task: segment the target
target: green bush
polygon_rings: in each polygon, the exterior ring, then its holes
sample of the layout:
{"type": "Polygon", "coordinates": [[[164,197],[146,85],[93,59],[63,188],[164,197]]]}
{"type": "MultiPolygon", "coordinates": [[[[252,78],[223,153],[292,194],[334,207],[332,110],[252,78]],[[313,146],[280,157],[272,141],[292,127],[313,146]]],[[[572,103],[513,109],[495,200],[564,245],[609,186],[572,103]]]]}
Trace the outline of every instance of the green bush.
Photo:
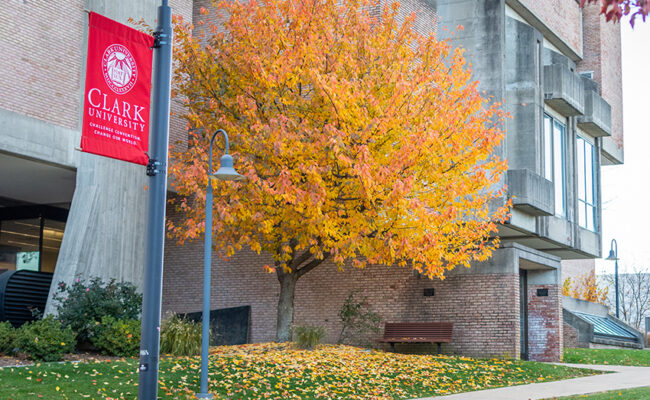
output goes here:
{"type": "Polygon", "coordinates": [[[14,346],[14,342],[17,336],[17,332],[10,322],[0,322],[0,353],[7,355],[13,353],[14,346]]]}
{"type": "Polygon", "coordinates": [[[357,298],[357,291],[351,291],[338,313],[341,323],[342,328],[339,335],[338,343],[358,343],[363,341],[368,334],[380,332],[380,327],[381,319],[380,315],[369,309],[366,297],[357,298]]]}
{"type": "Polygon", "coordinates": [[[201,349],[202,329],[201,323],[190,321],[175,314],[164,320],[161,327],[160,348],[161,353],[171,354],[177,356],[183,356],[198,355],[201,349]]]}
{"type": "Polygon", "coordinates": [[[88,342],[91,335],[91,329],[105,316],[110,316],[117,320],[135,320],[140,318],[142,302],[142,295],[136,292],[136,287],[131,283],[112,280],[104,283],[101,278],[95,277],[86,282],[78,279],[71,285],[60,282],[53,298],[57,303],[57,316],[64,326],[70,326],[76,335],[78,342],[88,342]]]}
{"type": "Polygon", "coordinates": [[[317,326],[296,326],[294,329],[294,334],[296,343],[299,348],[304,349],[310,350],[315,348],[321,341],[325,335],[325,331],[323,327],[317,326]]]}
{"type": "Polygon", "coordinates": [[[140,321],[132,319],[116,319],[111,316],[103,316],[100,322],[96,322],[91,331],[92,334],[90,338],[92,344],[104,354],[109,355],[128,357],[133,357],[137,356],[140,345],[140,321]]]}
{"type": "Polygon", "coordinates": [[[70,327],[63,327],[59,320],[55,320],[51,315],[43,319],[26,323],[17,329],[17,335],[14,343],[18,352],[23,353],[31,359],[46,361],[60,361],[63,355],[73,351],[74,345],[75,335],[70,327]]]}

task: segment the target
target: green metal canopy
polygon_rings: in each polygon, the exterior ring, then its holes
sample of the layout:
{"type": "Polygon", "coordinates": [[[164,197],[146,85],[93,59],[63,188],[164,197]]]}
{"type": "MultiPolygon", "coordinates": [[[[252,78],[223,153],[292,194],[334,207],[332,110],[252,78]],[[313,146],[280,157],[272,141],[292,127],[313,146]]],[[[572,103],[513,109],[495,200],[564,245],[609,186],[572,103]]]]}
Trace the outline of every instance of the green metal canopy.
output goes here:
{"type": "Polygon", "coordinates": [[[637,341],[637,336],[625,327],[619,324],[615,321],[604,317],[591,314],[573,311],[571,312],[594,325],[594,335],[615,337],[620,339],[637,341]]]}

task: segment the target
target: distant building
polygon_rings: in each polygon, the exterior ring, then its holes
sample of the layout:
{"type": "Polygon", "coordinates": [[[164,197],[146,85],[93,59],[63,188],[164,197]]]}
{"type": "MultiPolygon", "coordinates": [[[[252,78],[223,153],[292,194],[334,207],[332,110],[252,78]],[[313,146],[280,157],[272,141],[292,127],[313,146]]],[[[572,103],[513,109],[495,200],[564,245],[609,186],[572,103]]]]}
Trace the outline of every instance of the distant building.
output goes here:
{"type": "MultiPolygon", "coordinates": [[[[465,47],[481,89],[504,103],[512,118],[506,122],[506,138],[499,152],[510,164],[503,178],[514,204],[510,221],[499,228],[503,244],[489,261],[452,271],[444,281],[431,281],[405,269],[378,267],[357,270],[351,267],[340,273],[328,263],[301,278],[297,286],[295,319],[297,324],[317,324],[326,327],[331,342],[340,328],[337,313],[351,289],[359,289],[386,321],[446,321],[455,323],[453,343],[443,346],[443,352],[480,356],[492,355],[558,361],[563,346],[562,277],[579,275],[594,266],[589,260],[601,257],[601,166],[623,163],[620,25],[604,22],[597,5],[581,9],[577,1],[523,0],[409,0],[402,2],[404,12],[418,12],[417,29],[446,35],[462,23],[464,30],[454,35],[453,44],[465,47]]],[[[153,24],[157,1],[121,2],[59,0],[45,3],[12,2],[1,8],[0,50],[4,54],[0,66],[0,269],[29,269],[54,272],[53,282],[73,280],[75,276],[98,276],[143,283],[146,190],[147,180],[142,167],[75,151],[80,137],[87,17],[84,6],[118,21],[144,17],[153,24]]],[[[212,301],[213,309],[251,305],[249,341],[271,340],[275,337],[276,309],[279,289],[276,278],[261,269],[269,259],[251,252],[242,252],[225,262],[214,257],[212,301]]],[[[202,243],[191,243],[179,248],[171,239],[166,243],[163,310],[193,312],[201,309],[202,243]]],[[[199,21],[201,7],[210,7],[210,1],[175,0],[170,5],[188,21],[199,21]]],[[[171,140],[184,142],[187,134],[179,118],[172,118],[171,140]]],[[[170,206],[168,218],[183,218],[170,206]]]]}

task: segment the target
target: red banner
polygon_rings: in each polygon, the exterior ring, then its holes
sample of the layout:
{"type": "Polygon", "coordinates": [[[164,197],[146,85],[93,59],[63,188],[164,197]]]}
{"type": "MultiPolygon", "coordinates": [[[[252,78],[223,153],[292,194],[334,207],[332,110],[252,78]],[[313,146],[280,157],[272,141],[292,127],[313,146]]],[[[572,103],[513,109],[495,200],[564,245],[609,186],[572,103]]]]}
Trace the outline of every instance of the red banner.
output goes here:
{"type": "Polygon", "coordinates": [[[89,29],[84,106],[81,146],[82,150],[86,152],[140,164],[146,165],[149,159],[145,153],[148,149],[150,100],[153,37],[95,13],[91,12],[89,16],[89,29]]]}

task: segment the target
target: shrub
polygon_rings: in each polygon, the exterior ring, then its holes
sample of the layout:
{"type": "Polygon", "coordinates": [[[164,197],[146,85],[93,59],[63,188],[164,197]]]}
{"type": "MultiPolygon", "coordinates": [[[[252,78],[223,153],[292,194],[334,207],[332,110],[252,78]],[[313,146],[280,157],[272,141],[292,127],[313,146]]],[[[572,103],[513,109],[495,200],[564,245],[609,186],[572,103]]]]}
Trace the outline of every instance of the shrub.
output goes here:
{"type": "Polygon", "coordinates": [[[7,355],[12,353],[14,348],[14,342],[17,336],[17,332],[10,322],[0,322],[0,353],[7,355]]]}
{"type": "Polygon", "coordinates": [[[171,354],[177,356],[183,356],[196,355],[200,354],[201,349],[202,329],[201,323],[190,321],[175,314],[164,320],[161,327],[160,348],[161,353],[171,354]]]}
{"type": "Polygon", "coordinates": [[[325,331],[323,327],[319,326],[296,326],[294,329],[294,334],[296,343],[299,348],[304,349],[310,350],[315,348],[321,341],[325,335],[325,331]]]}
{"type": "Polygon", "coordinates": [[[347,297],[338,314],[342,324],[342,328],[339,335],[338,342],[339,344],[344,342],[349,343],[355,338],[359,340],[360,337],[364,337],[371,333],[379,333],[381,320],[380,315],[370,310],[367,304],[367,297],[357,298],[357,291],[352,291],[347,297]]]}
{"type": "Polygon", "coordinates": [[[111,316],[103,316],[100,322],[96,322],[92,330],[92,334],[90,338],[92,344],[104,354],[109,355],[128,357],[132,357],[137,356],[140,345],[140,321],[132,319],[116,319],[111,316]]]}
{"type": "Polygon", "coordinates": [[[90,339],[91,329],[105,316],[110,316],[117,320],[136,320],[140,317],[142,302],[142,295],[136,292],[136,288],[132,283],[111,281],[103,282],[101,278],[95,277],[86,282],[78,279],[71,285],[60,282],[53,298],[57,303],[57,311],[59,320],[66,326],[70,326],[76,335],[79,342],[85,342],[90,339]]]}
{"type": "Polygon", "coordinates": [[[75,336],[71,328],[62,326],[61,322],[54,319],[51,315],[43,319],[26,323],[17,330],[17,335],[14,343],[18,351],[27,355],[30,359],[48,361],[59,361],[64,354],[71,352],[74,348],[74,344],[75,336]]]}

